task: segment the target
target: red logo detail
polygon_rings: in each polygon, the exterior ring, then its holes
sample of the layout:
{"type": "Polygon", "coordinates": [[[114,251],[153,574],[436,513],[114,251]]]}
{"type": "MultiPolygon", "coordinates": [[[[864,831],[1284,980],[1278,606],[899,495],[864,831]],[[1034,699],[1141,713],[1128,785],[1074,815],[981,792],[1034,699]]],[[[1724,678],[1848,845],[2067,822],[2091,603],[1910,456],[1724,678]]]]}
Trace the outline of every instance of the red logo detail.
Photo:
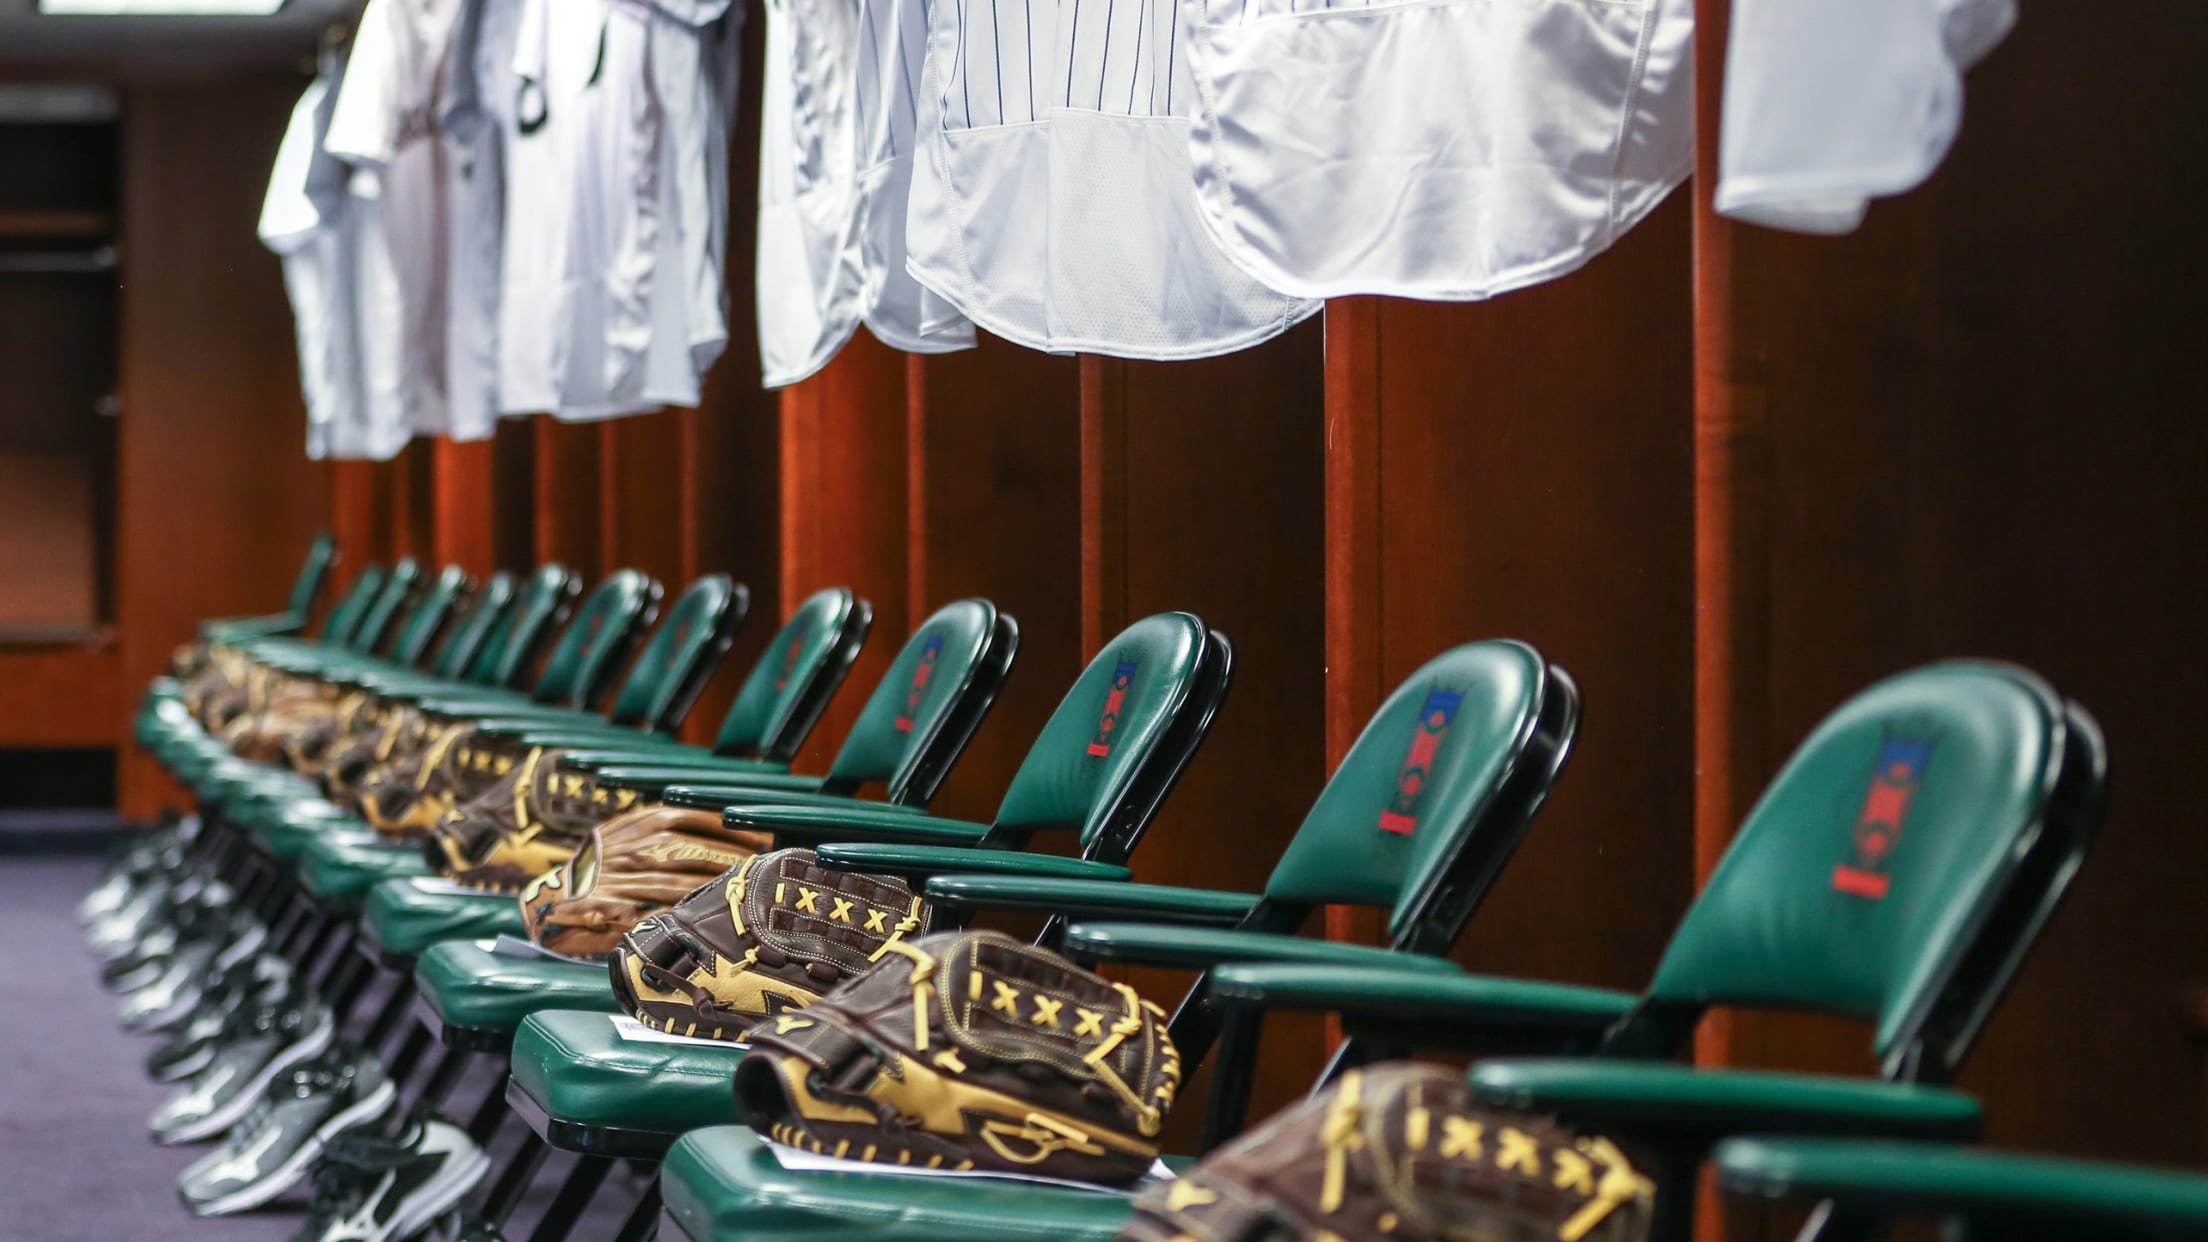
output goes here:
{"type": "Polygon", "coordinates": [[[1137,667],[1137,661],[1122,661],[1118,665],[1095,732],[1087,748],[1087,754],[1096,757],[1108,756],[1111,750],[1121,708],[1137,667]]]}
{"type": "Polygon", "coordinates": [[[1835,891],[1870,900],[1882,900],[1891,889],[1892,877],[1887,867],[1896,848],[1931,754],[1931,742],[1889,738],[1882,743],[1851,835],[1854,854],[1850,861],[1835,865],[1830,884],[1835,891]]]}
{"type": "Polygon", "coordinates": [[[930,636],[923,648],[907,692],[903,712],[895,719],[894,726],[898,732],[910,733],[915,726],[915,720],[927,686],[938,663],[944,640],[940,633],[930,636]]]}
{"type": "Polygon", "coordinates": [[[1401,835],[1412,835],[1417,824],[1420,801],[1437,755],[1462,701],[1462,691],[1430,690],[1422,707],[1418,725],[1399,771],[1389,805],[1380,817],[1379,826],[1385,831],[1401,835]]]}

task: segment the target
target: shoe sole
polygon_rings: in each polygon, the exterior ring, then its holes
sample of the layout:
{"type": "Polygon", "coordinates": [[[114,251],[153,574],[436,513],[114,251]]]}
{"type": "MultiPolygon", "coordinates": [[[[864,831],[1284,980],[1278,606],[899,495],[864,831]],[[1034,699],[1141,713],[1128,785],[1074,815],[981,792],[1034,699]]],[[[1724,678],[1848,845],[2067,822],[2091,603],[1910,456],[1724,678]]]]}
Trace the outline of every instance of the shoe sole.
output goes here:
{"type": "Polygon", "coordinates": [[[139,1034],[156,1033],[174,1029],[185,1021],[197,1007],[203,993],[187,980],[179,984],[166,1001],[155,1007],[126,1006],[119,1023],[126,1032],[139,1034]]]}
{"type": "Polygon", "coordinates": [[[385,1239],[402,1239],[426,1228],[459,1202],[490,1169],[490,1157],[479,1147],[473,1147],[467,1159],[456,1161],[418,1189],[413,1197],[395,1212],[385,1239]]]}
{"type": "Polygon", "coordinates": [[[387,1080],[361,1101],[334,1115],[320,1126],[275,1170],[261,1179],[224,1197],[202,1204],[185,1201],[193,1215],[204,1218],[230,1215],[260,1206],[277,1197],[304,1176],[309,1166],[333,1138],[349,1129],[373,1120],[382,1114],[396,1099],[396,1085],[387,1080]]]}
{"type": "Polygon", "coordinates": [[[200,1141],[221,1135],[242,1118],[279,1073],[326,1050],[334,1040],[334,1022],[327,1013],[308,1036],[281,1050],[240,1090],[207,1115],[165,1134],[156,1135],[156,1141],[162,1145],[178,1145],[200,1141]]]}

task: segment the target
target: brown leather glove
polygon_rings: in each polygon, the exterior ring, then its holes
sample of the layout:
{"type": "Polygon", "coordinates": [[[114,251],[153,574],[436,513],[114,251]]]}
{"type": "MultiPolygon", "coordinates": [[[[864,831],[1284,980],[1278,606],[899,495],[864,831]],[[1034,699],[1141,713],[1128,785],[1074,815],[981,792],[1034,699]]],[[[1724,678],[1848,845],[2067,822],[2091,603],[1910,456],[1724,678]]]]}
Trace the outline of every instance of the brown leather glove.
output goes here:
{"type": "MultiPolygon", "coordinates": [[[[562,770],[560,750],[530,749],[514,767],[477,795],[461,803],[438,820],[423,848],[431,864],[454,881],[494,891],[520,893],[528,884],[571,858],[589,831],[607,818],[634,805],[638,796],[633,790],[601,790],[589,776],[562,770]]],[[[473,768],[484,750],[467,751],[461,762],[473,768]]],[[[493,749],[493,766],[504,762],[493,749]]]]}
{"type": "Polygon", "coordinates": [[[1157,1157],[1163,1121],[1180,1084],[1181,1068],[1161,1011],[1131,990],[998,932],[944,932],[914,941],[892,941],[873,968],[802,1011],[785,1013],[756,1027],[734,1079],[743,1120],[779,1142],[841,1157],[925,1167],[1023,1173],[1119,1185],[1139,1179],[1157,1157]]]}
{"type": "Polygon", "coordinates": [[[1177,1242],[1188,1237],[1227,1242],[1640,1242],[1649,1235],[1654,1188],[1610,1140],[1573,1133],[1547,1118],[1476,1105],[1462,1072],[1431,1065],[1396,1063],[1347,1072],[1334,1087],[1277,1115],[1209,1156],[1184,1178],[1144,1190],[1117,1242],[1177,1242]]]}
{"type": "Polygon", "coordinates": [[[360,782],[357,794],[360,816],[378,831],[397,841],[423,840],[467,794],[499,779],[495,772],[478,772],[463,763],[461,747],[475,732],[470,725],[423,722],[428,735],[417,751],[396,756],[368,773],[360,782]]]}
{"type": "Polygon", "coordinates": [[[650,805],[618,815],[590,831],[571,861],[535,880],[522,895],[523,914],[531,938],[544,948],[567,956],[595,960],[606,958],[641,919],[664,911],[705,882],[738,866],[772,844],[767,834],[729,828],[720,813],[650,805]]]}
{"type": "Polygon", "coordinates": [[[885,942],[919,935],[929,930],[930,908],[900,879],[831,871],[821,867],[811,849],[791,848],[751,858],[675,903],[670,910],[640,922],[620,941],[612,974],[617,1000],[638,1021],[675,1033],[735,1041],[762,1019],[809,1005],[837,985],[863,972],[883,956],[885,942]]]}

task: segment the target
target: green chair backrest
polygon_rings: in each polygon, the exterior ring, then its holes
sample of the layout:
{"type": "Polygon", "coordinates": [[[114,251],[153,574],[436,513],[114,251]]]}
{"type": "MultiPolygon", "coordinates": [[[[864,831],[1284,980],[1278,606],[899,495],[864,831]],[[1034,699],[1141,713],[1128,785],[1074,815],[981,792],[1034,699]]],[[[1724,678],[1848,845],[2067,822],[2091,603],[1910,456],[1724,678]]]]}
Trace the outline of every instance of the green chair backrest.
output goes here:
{"type": "Polygon", "coordinates": [[[858,654],[872,619],[872,607],[846,588],[831,588],[814,593],[797,607],[747,675],[725,715],[712,748],[717,755],[787,761],[802,744],[858,654]]]}
{"type": "Polygon", "coordinates": [[[374,604],[383,587],[386,574],[381,565],[365,565],[324,620],[319,637],[325,644],[354,647],[354,637],[370,607],[374,604]]]}
{"type": "Polygon", "coordinates": [[[1648,1000],[1694,1013],[1715,1004],[1831,1011],[1876,1023],[1875,1050],[1895,1069],[1917,1078],[1957,1060],[2072,876],[2099,815],[2106,755],[2092,718],[2025,669],[1985,662],[1957,660],[1896,675],[1855,696],[1823,721],[1776,776],[1681,924],[1658,968],[1648,1000]],[[1939,1064],[1919,1065],[1928,1051],[1939,1064]]]}
{"type": "Polygon", "coordinates": [[[639,631],[653,620],[663,588],[647,576],[635,570],[620,570],[608,575],[582,603],[546,660],[535,685],[534,697],[542,702],[587,710],[594,706],[639,631]]]}
{"type": "Polygon", "coordinates": [[[433,578],[395,639],[390,654],[395,663],[409,667],[419,665],[449,621],[472,582],[466,571],[457,565],[448,565],[433,578]]]}
{"type": "Polygon", "coordinates": [[[1139,620],[1108,642],[1081,674],[1048,721],[1012,779],[992,825],[992,836],[1016,844],[1038,829],[1079,829],[1083,855],[1116,862],[1132,847],[1209,726],[1231,675],[1231,646],[1193,614],[1170,611],[1139,620]]]}
{"type": "Polygon", "coordinates": [[[354,631],[352,646],[363,652],[376,652],[384,649],[386,639],[391,636],[394,621],[401,609],[405,608],[419,585],[421,571],[418,563],[411,556],[399,558],[387,573],[382,588],[354,631]]]}
{"type": "Polygon", "coordinates": [[[516,590],[512,574],[498,570],[490,575],[473,594],[450,627],[430,668],[431,675],[447,680],[462,681],[484,646],[509,623],[516,590]]]}
{"type": "Polygon", "coordinates": [[[565,622],[581,587],[573,575],[561,564],[549,563],[535,570],[520,588],[512,605],[469,665],[465,679],[479,685],[520,689],[528,688],[528,677],[535,671],[537,658],[556,628],[565,622]]]}
{"type": "Polygon", "coordinates": [[[314,538],[288,596],[286,610],[289,615],[303,619],[309,615],[338,557],[335,537],[324,531],[314,538]]]}
{"type": "Polygon", "coordinates": [[[929,616],[908,640],[857,717],[831,765],[824,789],[846,793],[871,782],[883,782],[889,802],[927,804],[949,767],[986,714],[1008,674],[1018,643],[1017,624],[986,599],[955,600],[929,616]]]}
{"type": "Polygon", "coordinates": [[[748,610],[748,591],[722,574],[704,575],[688,587],[668,609],[658,629],[637,656],[606,715],[614,724],[638,726],[655,731],[670,731],[677,726],[730,645],[734,632],[748,610]]]}
{"type": "MultiPolygon", "coordinates": [[[[1375,713],[1325,786],[1274,869],[1264,890],[1267,900],[1299,906],[1342,904],[1389,909],[1391,938],[1410,933],[1447,877],[1470,866],[1482,891],[1515,849],[1561,766],[1577,722],[1577,695],[1568,678],[1525,643],[1500,639],[1460,645],[1428,661],[1399,686],[1375,713]],[[1526,791],[1533,805],[1508,795],[1515,775],[1531,776],[1526,791]],[[1544,731],[1545,713],[1557,724],[1544,731]]],[[[1462,901],[1459,916],[1468,915],[1473,901],[1462,901]]]]}

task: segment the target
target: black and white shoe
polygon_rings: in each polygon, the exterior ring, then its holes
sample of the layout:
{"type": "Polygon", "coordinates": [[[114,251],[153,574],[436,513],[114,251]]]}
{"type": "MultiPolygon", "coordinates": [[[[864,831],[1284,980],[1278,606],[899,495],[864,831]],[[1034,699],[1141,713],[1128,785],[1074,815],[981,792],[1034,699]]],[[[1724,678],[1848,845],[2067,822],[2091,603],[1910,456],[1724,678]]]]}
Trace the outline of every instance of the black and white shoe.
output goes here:
{"type": "Polygon", "coordinates": [[[333,1138],[381,1119],[396,1098],[396,1088],[375,1061],[354,1047],[296,1066],[276,1081],[216,1150],[189,1166],[179,1177],[179,1194],[195,1216],[219,1216],[248,1210],[272,1200],[306,1176],[312,1164],[333,1138]]]}
{"type": "Polygon", "coordinates": [[[201,1141],[218,1137],[239,1121],[280,1073],[327,1050],[335,1036],[334,1021],[329,1008],[317,1001],[293,1009],[274,1006],[239,1014],[239,1022],[222,1036],[210,1064],[158,1108],[148,1124],[157,1142],[167,1145],[201,1141]]]}
{"type": "Polygon", "coordinates": [[[191,942],[179,948],[162,972],[152,981],[128,994],[119,1010],[120,1023],[125,1031],[142,1032],[165,1030],[184,1021],[198,1003],[208,985],[224,971],[255,955],[268,938],[265,926],[247,914],[239,913],[224,921],[221,935],[191,942]]]}
{"type": "Polygon", "coordinates": [[[211,1062],[225,1035],[238,1014],[281,1003],[295,1006],[302,997],[292,987],[292,968],[288,962],[272,954],[262,954],[220,972],[205,984],[193,1009],[147,1057],[147,1072],[157,1082],[178,1082],[197,1074],[211,1062]]]}
{"type": "Polygon", "coordinates": [[[396,1242],[429,1226],[457,1203],[489,1169],[489,1158],[460,1127],[439,1119],[415,1121],[397,1138],[356,1132],[334,1140],[317,1171],[314,1207],[294,1242],[396,1242]]]}

